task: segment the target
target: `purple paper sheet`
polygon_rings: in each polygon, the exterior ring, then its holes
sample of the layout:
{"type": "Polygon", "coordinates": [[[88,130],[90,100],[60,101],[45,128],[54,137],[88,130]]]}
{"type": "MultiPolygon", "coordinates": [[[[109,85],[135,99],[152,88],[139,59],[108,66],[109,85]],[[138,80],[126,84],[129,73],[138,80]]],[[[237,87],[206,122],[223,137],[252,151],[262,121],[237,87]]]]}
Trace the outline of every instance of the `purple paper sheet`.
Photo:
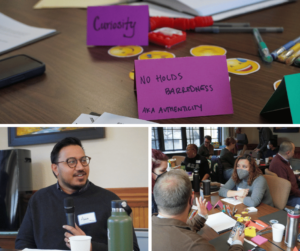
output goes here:
{"type": "Polygon", "coordinates": [[[148,46],[149,19],[149,15],[148,6],[145,5],[141,6],[122,6],[115,5],[111,6],[103,6],[87,7],[87,45],[105,46],[124,45],[135,45],[148,46]]]}
{"type": "Polygon", "coordinates": [[[188,57],[165,59],[135,60],[136,87],[137,91],[138,113],[140,119],[149,120],[154,120],[188,117],[208,116],[226,114],[232,114],[233,110],[232,99],[227,66],[226,56],[204,56],[202,57],[188,57]]]}

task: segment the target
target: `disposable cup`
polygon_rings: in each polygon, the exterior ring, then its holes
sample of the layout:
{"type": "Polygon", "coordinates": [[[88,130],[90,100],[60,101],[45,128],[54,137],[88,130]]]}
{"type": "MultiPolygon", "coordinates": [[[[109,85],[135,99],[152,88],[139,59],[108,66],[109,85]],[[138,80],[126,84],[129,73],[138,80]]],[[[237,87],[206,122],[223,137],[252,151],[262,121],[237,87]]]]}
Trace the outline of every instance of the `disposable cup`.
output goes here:
{"type": "Polygon", "coordinates": [[[283,235],[285,228],[286,227],[282,224],[277,223],[272,225],[272,231],[273,241],[276,242],[281,242],[282,240],[283,235]]]}
{"type": "Polygon", "coordinates": [[[79,235],[77,236],[73,236],[69,238],[70,241],[71,251],[90,251],[91,239],[93,237],[89,236],[83,236],[79,235]]]}
{"type": "Polygon", "coordinates": [[[260,161],[261,160],[257,159],[256,162],[256,163],[259,167],[260,164],[260,161]]]}
{"type": "Polygon", "coordinates": [[[265,158],[265,164],[268,164],[269,162],[269,158],[265,158]]]}

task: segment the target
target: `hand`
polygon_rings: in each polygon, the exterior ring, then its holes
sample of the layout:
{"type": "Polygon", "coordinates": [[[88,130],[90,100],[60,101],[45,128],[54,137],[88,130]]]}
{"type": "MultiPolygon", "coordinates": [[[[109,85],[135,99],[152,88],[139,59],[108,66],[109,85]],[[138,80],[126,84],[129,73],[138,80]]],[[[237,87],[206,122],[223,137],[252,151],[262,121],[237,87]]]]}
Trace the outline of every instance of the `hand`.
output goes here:
{"type": "Polygon", "coordinates": [[[236,196],[240,197],[244,197],[242,198],[246,197],[249,191],[249,189],[242,189],[238,191],[237,190],[237,195],[236,196]]]}
{"type": "Polygon", "coordinates": [[[239,197],[238,195],[237,200],[239,200],[240,202],[244,202],[243,201],[245,197],[239,197]]]}
{"type": "Polygon", "coordinates": [[[260,149],[256,148],[255,147],[254,152],[258,152],[259,150],[260,149]]]}
{"type": "MultiPolygon", "coordinates": [[[[72,236],[82,235],[86,235],[77,225],[75,222],[75,228],[71,226],[65,225],[62,227],[65,229],[71,232],[72,233],[66,232],[65,231],[65,236],[64,240],[66,244],[67,247],[71,249],[70,242],[69,238],[72,236]]],[[[92,251],[92,245],[91,243],[90,250],[91,251],[92,251]]]]}
{"type": "Polygon", "coordinates": [[[269,157],[269,161],[271,161],[273,158],[274,157],[269,157]]]}
{"type": "Polygon", "coordinates": [[[201,195],[198,199],[196,196],[196,204],[198,209],[198,213],[204,216],[208,214],[207,210],[206,206],[207,208],[207,204],[206,199],[202,200],[201,195]]]}
{"type": "Polygon", "coordinates": [[[242,242],[242,245],[244,243],[244,239],[245,235],[243,232],[240,236],[240,230],[238,230],[233,238],[233,241],[238,240],[242,242]]]}

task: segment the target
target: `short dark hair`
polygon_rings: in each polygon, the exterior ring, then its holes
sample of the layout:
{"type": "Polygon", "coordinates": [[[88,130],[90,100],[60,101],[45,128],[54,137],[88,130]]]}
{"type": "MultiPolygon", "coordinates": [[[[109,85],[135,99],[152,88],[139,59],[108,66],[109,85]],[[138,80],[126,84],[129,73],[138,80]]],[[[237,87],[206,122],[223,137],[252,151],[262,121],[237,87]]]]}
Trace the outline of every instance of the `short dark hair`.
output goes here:
{"type": "MultiPolygon", "coordinates": [[[[81,142],[78,138],[74,137],[68,137],[56,143],[52,151],[50,156],[52,165],[53,164],[56,164],[58,160],[58,156],[61,149],[67,146],[72,145],[77,145],[81,147],[83,149],[81,142]]],[[[57,178],[57,177],[53,171],[54,176],[57,178]]]]}
{"type": "Polygon", "coordinates": [[[211,136],[207,135],[203,138],[205,138],[208,139],[211,143],[211,136]]]}
{"type": "Polygon", "coordinates": [[[194,149],[195,149],[197,153],[198,149],[198,148],[196,144],[191,144],[187,145],[187,147],[190,146],[194,149]]]}
{"type": "Polygon", "coordinates": [[[273,145],[273,147],[277,147],[277,140],[273,138],[273,139],[268,140],[271,142],[269,143],[273,145]]]}

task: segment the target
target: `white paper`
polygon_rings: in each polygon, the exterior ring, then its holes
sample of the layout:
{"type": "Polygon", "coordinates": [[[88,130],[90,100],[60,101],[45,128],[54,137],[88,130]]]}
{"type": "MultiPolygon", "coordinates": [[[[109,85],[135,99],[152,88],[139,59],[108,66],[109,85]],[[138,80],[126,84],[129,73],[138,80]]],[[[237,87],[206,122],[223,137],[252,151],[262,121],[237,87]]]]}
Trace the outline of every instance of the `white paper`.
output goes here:
{"type": "Polygon", "coordinates": [[[248,5],[255,4],[257,3],[267,1],[265,0],[214,0],[200,0],[202,1],[196,0],[179,0],[179,2],[181,2],[189,7],[194,9],[198,12],[200,16],[209,16],[218,13],[228,11],[234,9],[240,8],[248,5]]]}
{"type": "Polygon", "coordinates": [[[57,31],[53,29],[47,29],[34,27],[26,25],[11,18],[1,13],[0,14],[0,54],[7,52],[12,49],[29,43],[34,41],[38,39],[49,35],[57,31]]]}
{"type": "Polygon", "coordinates": [[[233,205],[238,205],[243,203],[238,200],[233,199],[235,198],[226,198],[224,199],[220,199],[223,201],[233,205]]]}
{"type": "Polygon", "coordinates": [[[236,222],[237,221],[230,217],[226,214],[222,212],[214,214],[208,216],[208,220],[204,223],[213,229],[218,233],[224,230],[229,229],[235,226],[236,222]]]}
{"type": "Polygon", "coordinates": [[[83,114],[83,113],[71,124],[92,124],[100,117],[98,116],[91,115],[87,114],[83,114]]]}
{"type": "Polygon", "coordinates": [[[248,211],[249,213],[256,212],[259,210],[257,208],[253,207],[249,207],[246,209],[250,210],[248,211]]]}
{"type": "Polygon", "coordinates": [[[96,124],[158,124],[153,122],[138,119],[122,116],[121,116],[105,112],[93,123],[96,124]]]}
{"type": "Polygon", "coordinates": [[[134,3],[129,4],[132,5],[148,5],[149,9],[149,16],[158,16],[180,18],[194,18],[194,16],[186,14],[173,10],[160,6],[153,4],[145,2],[136,2],[134,3]]]}

